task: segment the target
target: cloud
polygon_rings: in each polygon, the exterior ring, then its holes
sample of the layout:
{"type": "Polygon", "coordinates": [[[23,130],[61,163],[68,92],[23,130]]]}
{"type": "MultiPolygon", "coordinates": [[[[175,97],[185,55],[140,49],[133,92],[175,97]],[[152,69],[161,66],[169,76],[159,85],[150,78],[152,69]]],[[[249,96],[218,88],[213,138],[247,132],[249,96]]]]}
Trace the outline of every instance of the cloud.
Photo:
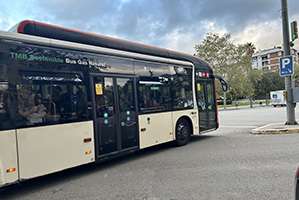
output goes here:
{"type": "Polygon", "coordinates": [[[1,9],[0,18],[0,25],[1,29],[0,30],[2,30],[6,31],[10,29],[14,24],[15,26],[15,22],[9,17],[6,16],[10,16],[8,14],[8,7],[4,5],[0,5],[0,11],[1,9]]]}
{"type": "MultiPolygon", "coordinates": [[[[7,27],[9,24],[8,20],[18,22],[21,14],[23,18],[46,22],[57,25],[105,35],[156,46],[192,53],[194,52],[194,46],[200,43],[208,32],[212,32],[222,34],[226,32],[230,32],[234,41],[239,43],[252,42],[259,48],[266,48],[281,44],[281,36],[280,1],[264,0],[198,0],[115,0],[111,1],[103,0],[45,0],[41,1],[33,0],[27,0],[31,3],[20,3],[16,4],[15,0],[11,0],[17,5],[14,9],[0,9],[8,12],[5,14],[0,14],[0,18],[4,22],[0,23],[0,27],[7,27]]],[[[299,21],[297,10],[299,4],[299,0],[288,0],[290,19],[299,21]]],[[[8,5],[10,1],[7,1],[1,6],[12,7],[8,5]]]]}
{"type": "Polygon", "coordinates": [[[2,27],[2,30],[8,31],[9,29],[15,25],[16,25],[16,22],[10,19],[6,20],[8,19],[0,18],[0,27],[2,27]]]}

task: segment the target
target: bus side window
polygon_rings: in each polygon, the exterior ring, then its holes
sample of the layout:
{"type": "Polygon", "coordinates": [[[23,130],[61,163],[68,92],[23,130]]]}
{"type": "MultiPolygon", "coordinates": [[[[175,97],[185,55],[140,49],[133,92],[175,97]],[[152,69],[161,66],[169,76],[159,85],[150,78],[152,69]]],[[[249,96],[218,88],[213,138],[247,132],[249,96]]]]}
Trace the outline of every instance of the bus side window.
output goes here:
{"type": "Polygon", "coordinates": [[[192,69],[190,68],[186,68],[174,66],[173,69],[175,73],[171,78],[172,84],[173,107],[175,109],[180,109],[193,108],[193,102],[192,81],[192,69]]]}
{"type": "Polygon", "coordinates": [[[155,112],[171,110],[170,80],[169,82],[170,67],[168,65],[156,63],[146,62],[139,62],[135,61],[134,64],[135,73],[140,75],[139,88],[138,86],[139,102],[139,107],[142,112],[155,112]]]}
{"type": "Polygon", "coordinates": [[[8,83],[6,82],[1,82],[0,85],[0,130],[5,130],[14,128],[12,121],[13,116],[14,112],[14,99],[12,94],[9,89],[8,83]]]}
{"type": "Polygon", "coordinates": [[[29,72],[25,71],[19,73],[19,83],[17,86],[17,109],[18,117],[16,117],[17,127],[55,124],[62,123],[82,121],[87,120],[88,105],[87,101],[86,88],[83,82],[82,76],[71,74],[56,74],[37,72],[29,72]]]}
{"type": "Polygon", "coordinates": [[[138,86],[139,94],[139,107],[142,113],[143,112],[150,112],[163,111],[170,110],[171,108],[170,91],[170,87],[168,81],[166,82],[160,82],[158,78],[157,80],[145,81],[139,81],[139,88],[138,86]]]}
{"type": "Polygon", "coordinates": [[[7,64],[4,64],[4,62],[1,62],[0,65],[0,130],[4,130],[13,129],[14,127],[13,119],[15,114],[16,114],[16,108],[15,103],[16,105],[15,90],[15,85],[11,83],[8,82],[12,79],[14,79],[9,75],[13,75],[13,73],[9,73],[10,69],[12,71],[11,68],[9,68],[7,64]]]}

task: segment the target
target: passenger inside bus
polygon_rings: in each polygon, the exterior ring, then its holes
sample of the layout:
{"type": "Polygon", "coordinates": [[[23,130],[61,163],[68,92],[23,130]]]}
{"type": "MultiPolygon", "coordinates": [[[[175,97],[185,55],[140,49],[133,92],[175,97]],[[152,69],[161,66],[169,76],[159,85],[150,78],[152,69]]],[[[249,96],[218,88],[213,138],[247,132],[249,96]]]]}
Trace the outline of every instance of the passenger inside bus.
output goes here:
{"type": "Polygon", "coordinates": [[[73,90],[73,86],[69,84],[68,84],[66,88],[66,92],[65,93],[61,95],[62,108],[61,109],[61,114],[64,115],[64,118],[67,118],[70,117],[66,115],[72,115],[73,112],[75,112],[74,107],[74,102],[76,102],[76,100],[74,98],[73,90]]]}
{"type": "Polygon", "coordinates": [[[29,120],[32,124],[41,123],[43,122],[43,119],[46,114],[44,105],[42,104],[41,103],[40,97],[37,95],[34,96],[33,94],[29,92],[28,87],[24,86],[18,90],[18,100],[19,104],[18,108],[19,114],[29,120]]]}
{"type": "Polygon", "coordinates": [[[50,114],[52,115],[52,119],[55,121],[59,120],[60,116],[61,100],[60,91],[61,93],[61,87],[57,85],[51,85],[47,87],[47,91],[48,93],[46,97],[48,106],[48,114],[50,114]]]}
{"type": "Polygon", "coordinates": [[[76,109],[77,117],[83,119],[83,118],[87,118],[87,96],[82,87],[83,86],[76,85],[76,89],[77,89],[76,95],[78,100],[76,104],[76,109]]]}

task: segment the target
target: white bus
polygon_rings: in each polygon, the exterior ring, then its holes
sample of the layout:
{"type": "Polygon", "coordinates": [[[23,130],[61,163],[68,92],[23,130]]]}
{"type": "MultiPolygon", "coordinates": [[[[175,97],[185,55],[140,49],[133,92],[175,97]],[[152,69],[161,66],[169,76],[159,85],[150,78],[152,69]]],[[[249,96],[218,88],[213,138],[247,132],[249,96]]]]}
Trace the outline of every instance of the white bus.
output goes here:
{"type": "Polygon", "coordinates": [[[172,51],[55,26],[38,22],[25,20],[20,23],[10,32],[0,32],[0,187],[84,164],[103,161],[159,144],[172,141],[179,145],[184,145],[189,142],[190,136],[217,129],[219,125],[215,92],[215,78],[219,78],[226,90],[226,82],[219,76],[213,74],[213,70],[208,63],[196,57],[172,51]]]}

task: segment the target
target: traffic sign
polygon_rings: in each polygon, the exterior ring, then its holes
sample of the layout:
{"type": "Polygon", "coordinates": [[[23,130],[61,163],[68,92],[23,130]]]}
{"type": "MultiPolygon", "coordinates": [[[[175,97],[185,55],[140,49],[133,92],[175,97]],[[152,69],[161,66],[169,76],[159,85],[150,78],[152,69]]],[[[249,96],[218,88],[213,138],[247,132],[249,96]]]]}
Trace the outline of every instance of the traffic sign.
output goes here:
{"type": "Polygon", "coordinates": [[[286,56],[288,57],[284,57],[280,58],[280,76],[292,75],[294,74],[293,57],[294,56],[286,56]]]}

